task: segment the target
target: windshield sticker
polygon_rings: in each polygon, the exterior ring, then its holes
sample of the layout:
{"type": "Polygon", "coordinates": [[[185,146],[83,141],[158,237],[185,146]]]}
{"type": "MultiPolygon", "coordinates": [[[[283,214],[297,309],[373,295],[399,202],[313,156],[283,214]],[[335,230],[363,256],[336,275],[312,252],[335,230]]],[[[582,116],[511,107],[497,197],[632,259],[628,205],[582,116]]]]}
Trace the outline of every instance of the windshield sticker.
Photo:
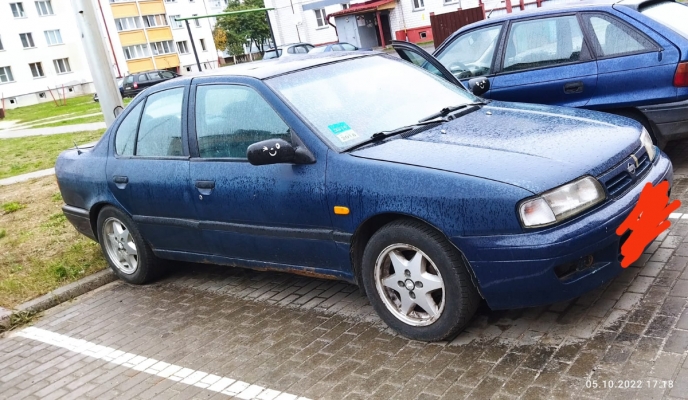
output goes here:
{"type": "Polygon", "coordinates": [[[359,135],[353,130],[345,122],[338,123],[327,126],[333,134],[343,143],[359,138],[359,135]]]}

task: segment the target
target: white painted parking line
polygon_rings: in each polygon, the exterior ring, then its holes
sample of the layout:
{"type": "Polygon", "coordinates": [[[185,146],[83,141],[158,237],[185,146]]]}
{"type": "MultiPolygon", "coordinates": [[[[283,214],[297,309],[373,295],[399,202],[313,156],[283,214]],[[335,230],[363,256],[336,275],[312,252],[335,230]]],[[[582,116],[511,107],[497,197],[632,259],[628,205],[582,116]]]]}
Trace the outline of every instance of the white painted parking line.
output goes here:
{"type": "Polygon", "coordinates": [[[256,385],[191,369],[119,350],[89,342],[81,339],[76,339],[60,334],[34,327],[29,327],[16,332],[11,336],[19,336],[62,348],[125,367],[174,381],[247,400],[255,399],[262,400],[311,400],[306,398],[256,385]]]}
{"type": "Polygon", "coordinates": [[[687,218],[688,214],[684,215],[683,213],[672,213],[669,215],[669,219],[676,219],[687,218]]]}

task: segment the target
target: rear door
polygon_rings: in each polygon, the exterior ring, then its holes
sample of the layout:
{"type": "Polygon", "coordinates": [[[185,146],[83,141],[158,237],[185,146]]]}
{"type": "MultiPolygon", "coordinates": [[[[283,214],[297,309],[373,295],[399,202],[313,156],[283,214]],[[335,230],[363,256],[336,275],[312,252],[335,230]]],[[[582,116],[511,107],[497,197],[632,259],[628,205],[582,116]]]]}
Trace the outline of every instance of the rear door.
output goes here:
{"type": "Polygon", "coordinates": [[[550,104],[575,107],[585,106],[595,93],[597,82],[597,65],[593,58],[576,14],[560,15],[516,20],[511,22],[506,38],[503,55],[497,68],[499,72],[493,81],[489,97],[498,100],[550,104]]]}
{"type": "Polygon", "coordinates": [[[127,114],[117,127],[111,147],[113,155],[107,159],[106,170],[109,189],[120,204],[133,218],[145,238],[154,249],[162,250],[203,252],[204,244],[196,228],[194,205],[191,198],[192,193],[189,187],[189,167],[188,146],[184,129],[186,118],[182,108],[188,87],[181,86],[160,90],[134,102],[126,110],[127,114]]]}
{"type": "Polygon", "coordinates": [[[649,29],[643,32],[621,19],[606,13],[583,13],[583,22],[597,57],[598,79],[598,90],[587,107],[602,109],[675,101],[676,89],[673,85],[673,79],[680,56],[678,49],[664,38],[649,29]]]}

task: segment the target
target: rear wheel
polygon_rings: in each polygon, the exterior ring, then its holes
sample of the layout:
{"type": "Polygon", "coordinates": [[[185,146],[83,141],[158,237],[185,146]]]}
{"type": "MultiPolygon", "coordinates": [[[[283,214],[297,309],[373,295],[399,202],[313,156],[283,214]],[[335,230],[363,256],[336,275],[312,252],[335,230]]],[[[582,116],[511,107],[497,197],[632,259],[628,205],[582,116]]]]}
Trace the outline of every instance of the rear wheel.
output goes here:
{"type": "Polygon", "coordinates": [[[119,209],[111,206],[106,206],[99,213],[97,224],[99,242],[102,250],[111,268],[120,279],[133,284],[141,284],[149,282],[158,277],[161,271],[161,266],[159,261],[154,255],[149,245],[144,241],[130,217],[119,209]]]}
{"type": "Polygon", "coordinates": [[[460,253],[437,231],[417,221],[402,220],[393,222],[383,227],[372,236],[365,249],[362,264],[363,282],[369,298],[375,310],[388,325],[403,335],[412,339],[431,341],[444,340],[455,336],[467,325],[477,308],[480,297],[472,283],[460,253]]]}

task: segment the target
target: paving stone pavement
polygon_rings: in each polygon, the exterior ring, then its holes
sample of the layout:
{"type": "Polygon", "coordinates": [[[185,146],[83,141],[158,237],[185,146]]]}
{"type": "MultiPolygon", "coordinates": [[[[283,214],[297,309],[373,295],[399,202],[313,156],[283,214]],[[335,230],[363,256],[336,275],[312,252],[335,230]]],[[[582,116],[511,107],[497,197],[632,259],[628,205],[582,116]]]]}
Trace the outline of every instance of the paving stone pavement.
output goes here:
{"type": "MultiPolygon", "coordinates": [[[[187,264],[171,264],[169,276],[155,284],[139,287],[117,282],[49,311],[32,326],[0,337],[0,399],[43,398],[136,398],[204,398],[317,399],[464,399],[562,399],[566,398],[615,399],[688,399],[688,209],[683,206],[671,217],[672,227],[654,242],[640,260],[607,285],[571,301],[543,307],[493,312],[483,305],[469,327],[451,342],[425,343],[401,338],[383,324],[355,286],[339,282],[278,273],[187,264]]],[[[678,143],[667,150],[675,164],[676,180],[671,195],[688,205],[688,143],[678,143]]]]}

